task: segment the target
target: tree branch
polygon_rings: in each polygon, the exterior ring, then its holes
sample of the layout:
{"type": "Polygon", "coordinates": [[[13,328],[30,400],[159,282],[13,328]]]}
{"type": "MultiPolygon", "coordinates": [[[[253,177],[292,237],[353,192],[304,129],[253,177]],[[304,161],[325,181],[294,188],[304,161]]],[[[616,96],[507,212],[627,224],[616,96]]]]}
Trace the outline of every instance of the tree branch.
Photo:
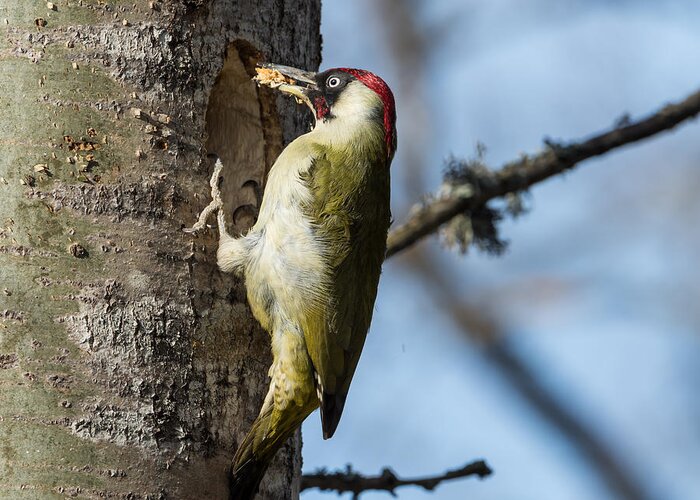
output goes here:
{"type": "Polygon", "coordinates": [[[646,118],[631,123],[627,120],[622,124],[609,131],[589,138],[581,142],[562,145],[546,141],[546,150],[534,156],[523,158],[507,163],[501,170],[483,173],[467,190],[455,191],[455,195],[440,198],[419,207],[405,223],[391,231],[388,240],[387,258],[407,248],[426,236],[438,230],[440,226],[461,213],[475,211],[482,207],[490,200],[507,194],[520,192],[539,182],[572,168],[578,163],[593,157],[602,155],[616,148],[644,139],[673,128],[684,121],[697,116],[700,112],[700,90],[679,103],[669,104],[646,118]]]}
{"type": "Polygon", "coordinates": [[[396,488],[410,485],[419,486],[429,491],[433,490],[442,482],[474,475],[483,478],[489,475],[493,472],[484,460],[480,460],[468,464],[461,468],[448,471],[441,475],[419,478],[400,479],[390,468],[385,468],[379,476],[364,476],[353,471],[349,466],[345,472],[306,474],[302,476],[301,490],[316,488],[326,491],[335,491],[339,494],[349,492],[353,493],[354,498],[358,498],[362,492],[373,490],[387,491],[393,495],[396,488]]]}

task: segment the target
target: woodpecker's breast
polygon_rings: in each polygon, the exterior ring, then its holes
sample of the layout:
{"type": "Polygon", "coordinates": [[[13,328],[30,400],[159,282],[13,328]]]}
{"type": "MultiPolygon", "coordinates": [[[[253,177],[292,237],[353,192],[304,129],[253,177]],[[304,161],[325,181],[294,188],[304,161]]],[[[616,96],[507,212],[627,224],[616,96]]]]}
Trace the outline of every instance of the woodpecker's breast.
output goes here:
{"type": "Polygon", "coordinates": [[[323,298],[327,280],[327,267],[324,263],[323,245],[314,234],[313,223],[303,214],[302,206],[309,202],[312,196],[308,188],[302,180],[300,175],[309,170],[312,160],[307,136],[301,136],[286,147],[271,169],[260,209],[258,220],[247,236],[252,242],[248,264],[245,271],[248,298],[254,315],[268,331],[282,327],[285,321],[297,324],[304,311],[323,298]]]}

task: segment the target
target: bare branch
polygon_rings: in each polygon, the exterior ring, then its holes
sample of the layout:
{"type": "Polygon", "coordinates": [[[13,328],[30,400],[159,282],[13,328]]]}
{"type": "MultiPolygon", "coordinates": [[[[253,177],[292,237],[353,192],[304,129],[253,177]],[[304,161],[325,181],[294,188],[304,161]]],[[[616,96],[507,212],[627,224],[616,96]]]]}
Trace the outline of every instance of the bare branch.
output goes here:
{"type": "Polygon", "coordinates": [[[471,188],[453,196],[440,198],[418,208],[405,223],[393,230],[389,235],[387,257],[391,256],[407,248],[421,239],[437,230],[440,226],[461,213],[474,211],[482,207],[490,200],[507,194],[520,192],[541,181],[572,168],[578,163],[590,158],[602,155],[613,149],[644,139],[673,128],[681,123],[700,114],[700,91],[675,104],[669,104],[647,118],[634,122],[627,121],[609,131],[592,137],[581,142],[561,145],[546,141],[547,149],[539,154],[510,162],[498,171],[485,173],[481,177],[471,188]]]}
{"type": "Polygon", "coordinates": [[[385,468],[379,476],[364,476],[353,471],[350,467],[344,472],[306,474],[302,476],[301,490],[316,488],[327,491],[335,491],[340,494],[352,491],[354,498],[358,498],[361,493],[371,490],[387,491],[393,495],[396,488],[409,485],[418,486],[430,491],[434,490],[440,483],[451,480],[475,475],[481,478],[491,475],[492,471],[485,461],[479,460],[468,464],[461,468],[448,471],[441,475],[421,478],[400,479],[390,468],[385,468]]]}

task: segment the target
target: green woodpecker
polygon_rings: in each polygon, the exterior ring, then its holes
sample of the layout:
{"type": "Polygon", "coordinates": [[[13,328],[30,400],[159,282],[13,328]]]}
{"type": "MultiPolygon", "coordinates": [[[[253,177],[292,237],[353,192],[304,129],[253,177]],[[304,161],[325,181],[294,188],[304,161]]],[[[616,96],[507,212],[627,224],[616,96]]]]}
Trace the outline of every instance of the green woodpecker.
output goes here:
{"type": "Polygon", "coordinates": [[[393,94],[385,82],[369,71],[345,68],[333,69],[316,74],[278,65],[264,65],[269,70],[280,71],[286,80],[273,86],[309,106],[315,117],[315,127],[286,146],[270,170],[256,223],[244,237],[234,238],[222,232],[217,258],[221,271],[240,273],[245,279],[248,300],[255,317],[271,336],[273,363],[269,370],[270,386],[259,414],[236,453],[231,472],[231,499],[252,499],[273,456],[313,410],[320,406],[324,439],[332,437],[339,422],[372,316],[390,222],[390,164],[396,148],[395,109],[393,94]]]}

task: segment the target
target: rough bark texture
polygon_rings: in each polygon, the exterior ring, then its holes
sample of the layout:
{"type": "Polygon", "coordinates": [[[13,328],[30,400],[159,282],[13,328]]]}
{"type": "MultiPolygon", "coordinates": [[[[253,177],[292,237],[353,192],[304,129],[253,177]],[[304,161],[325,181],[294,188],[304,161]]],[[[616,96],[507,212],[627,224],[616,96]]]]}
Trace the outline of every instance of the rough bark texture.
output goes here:
{"type": "MultiPolygon", "coordinates": [[[[228,461],[258,409],[267,385],[268,339],[248,312],[243,284],[216,271],[214,234],[194,238],[181,232],[207,203],[210,163],[204,160],[207,149],[224,157],[229,209],[254,201],[253,190],[239,187],[247,179],[259,183],[284,142],[302,131],[303,117],[291,104],[255,88],[246,77],[258,57],[315,70],[320,61],[320,0],[215,0],[141,1],[55,0],[51,11],[44,0],[0,0],[0,271],[0,496],[13,498],[98,497],[131,498],[226,498],[228,461]]],[[[298,437],[279,456],[262,487],[262,498],[296,498],[300,465],[298,437]]]]}

